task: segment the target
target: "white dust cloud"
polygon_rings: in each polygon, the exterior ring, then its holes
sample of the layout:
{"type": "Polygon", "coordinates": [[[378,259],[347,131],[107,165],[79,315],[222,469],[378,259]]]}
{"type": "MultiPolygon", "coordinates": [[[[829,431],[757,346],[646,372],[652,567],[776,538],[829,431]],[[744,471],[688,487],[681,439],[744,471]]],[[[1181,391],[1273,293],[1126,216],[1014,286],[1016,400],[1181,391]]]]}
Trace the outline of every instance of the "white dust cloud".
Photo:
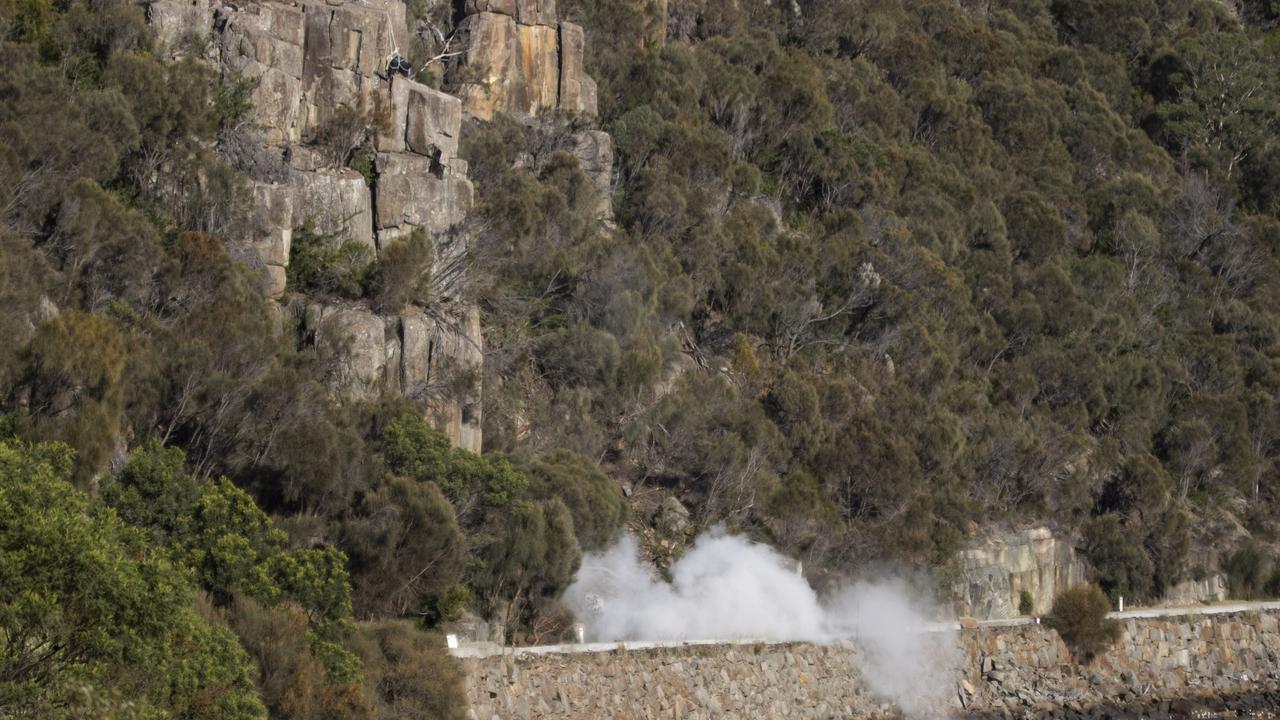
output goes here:
{"type": "Polygon", "coordinates": [[[898,704],[909,715],[921,715],[945,700],[951,690],[950,674],[957,658],[954,637],[930,622],[930,607],[900,581],[852,584],[821,599],[787,559],[768,547],[717,531],[699,537],[690,550],[671,567],[671,583],[658,578],[653,568],[641,562],[634,539],[627,536],[606,552],[586,555],[574,584],[566,592],[565,601],[584,625],[588,641],[649,640],[708,641],[750,639],[778,641],[851,642],[857,648],[860,668],[870,690],[898,704]]]}

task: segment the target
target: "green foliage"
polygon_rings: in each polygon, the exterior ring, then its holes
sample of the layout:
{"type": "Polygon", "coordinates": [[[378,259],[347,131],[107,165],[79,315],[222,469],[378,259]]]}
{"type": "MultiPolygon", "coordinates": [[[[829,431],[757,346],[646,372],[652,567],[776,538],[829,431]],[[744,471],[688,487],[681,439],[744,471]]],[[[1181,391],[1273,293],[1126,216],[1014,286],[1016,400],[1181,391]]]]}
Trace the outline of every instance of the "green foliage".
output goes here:
{"type": "Polygon", "coordinates": [[[438,597],[428,606],[425,619],[429,625],[444,622],[454,622],[460,619],[463,615],[474,603],[474,596],[468,587],[460,583],[451,587],[442,595],[438,597]]]}
{"type": "Polygon", "coordinates": [[[152,441],[133,451],[121,473],[104,481],[101,487],[101,498],[126,522],[135,526],[153,528],[161,534],[163,539],[172,539],[195,504],[200,491],[195,481],[185,470],[186,456],[180,448],[164,446],[156,441],[152,441]]]}
{"type": "MultiPolygon", "coordinates": [[[[498,455],[481,456],[450,446],[447,438],[416,415],[402,415],[387,424],[383,436],[383,452],[388,468],[406,478],[392,478],[371,498],[364,515],[348,527],[356,543],[364,548],[357,557],[386,569],[372,587],[382,589],[383,608],[388,601],[402,612],[416,605],[439,615],[442,605],[456,604],[461,598],[448,599],[461,568],[460,529],[471,558],[464,578],[476,602],[485,613],[498,614],[510,629],[555,597],[571,580],[581,554],[571,511],[546,479],[560,472],[580,472],[594,469],[586,460],[561,453],[534,468],[536,480],[498,455]],[[403,530],[392,520],[397,514],[403,518],[403,530]]],[[[600,472],[580,478],[576,488],[564,488],[565,497],[587,515],[592,507],[614,516],[591,517],[591,538],[612,537],[621,519],[620,497],[606,493],[610,483],[600,472]]]]}
{"type": "Polygon", "coordinates": [[[615,484],[589,459],[568,450],[558,450],[543,457],[530,468],[531,483],[529,491],[532,497],[542,500],[557,498],[563,501],[573,519],[574,531],[583,550],[601,550],[613,542],[622,528],[626,512],[625,501],[615,484]]]}
{"type": "Polygon", "coordinates": [[[1106,594],[1095,585],[1081,584],[1062,592],[1055,598],[1051,612],[1045,619],[1045,623],[1056,631],[1081,661],[1088,663],[1098,654],[1103,652],[1119,638],[1121,630],[1119,623],[1106,617],[1111,608],[1106,594]]]}
{"type": "Polygon", "coordinates": [[[261,718],[266,714],[252,687],[248,658],[225,627],[209,623],[196,614],[187,577],[162,549],[145,552],[141,535],[126,525],[111,510],[93,506],[68,481],[70,453],[64,446],[26,446],[7,440],[0,443],[0,615],[0,643],[5,647],[0,666],[0,713],[18,716],[65,717],[81,685],[95,695],[104,690],[120,690],[138,704],[137,709],[201,718],[261,718]]]}
{"type": "Polygon", "coordinates": [[[318,232],[309,220],[293,232],[287,269],[287,282],[289,287],[296,291],[308,294],[317,293],[339,297],[356,298],[361,297],[366,276],[373,261],[372,249],[352,240],[345,240],[318,232]]]}
{"type": "Polygon", "coordinates": [[[1227,576],[1229,592],[1232,598],[1250,600],[1262,596],[1267,590],[1271,568],[1260,546],[1253,539],[1245,539],[1228,557],[1224,566],[1227,576]]]}
{"type": "Polygon", "coordinates": [[[426,306],[431,305],[432,269],[435,256],[431,243],[424,231],[416,230],[406,238],[392,241],[380,250],[378,259],[365,279],[366,291],[373,305],[381,312],[391,314],[398,312],[411,303],[426,306]]]}
{"type": "Polygon", "coordinates": [[[1154,567],[1143,549],[1141,539],[1125,526],[1113,515],[1102,515],[1089,522],[1085,530],[1085,555],[1093,565],[1098,575],[1098,583],[1110,598],[1114,600],[1122,596],[1128,598],[1131,602],[1150,597],[1154,567]]]}
{"type": "Polygon", "coordinates": [[[331,680],[336,683],[350,682],[359,672],[358,661],[337,644],[350,634],[352,619],[352,609],[345,554],[334,548],[285,550],[286,536],[258,507],[250,496],[225,478],[207,484],[193,507],[180,541],[184,558],[195,569],[198,581],[221,604],[226,604],[236,594],[243,594],[270,604],[292,602],[302,606],[315,633],[314,644],[326,666],[331,680]]]}
{"type": "Polygon", "coordinates": [[[1162,61],[1169,74],[1158,79],[1168,84],[1171,98],[1159,108],[1158,115],[1174,146],[1191,155],[1202,165],[1224,173],[1227,180],[1232,180],[1241,164],[1256,154],[1265,154],[1274,143],[1275,132],[1280,123],[1267,104],[1280,92],[1280,86],[1271,70],[1277,60],[1275,44],[1268,46],[1259,35],[1251,32],[1220,32],[1199,33],[1179,41],[1162,61]]]}
{"type": "Polygon", "coordinates": [[[522,497],[528,486],[528,477],[514,468],[507,460],[497,456],[481,456],[451,446],[447,437],[418,416],[404,415],[389,423],[383,435],[383,452],[388,467],[394,472],[422,482],[434,482],[452,504],[459,520],[465,525],[478,513],[488,508],[504,508],[522,497]]]}
{"type": "Polygon", "coordinates": [[[134,452],[120,474],[104,483],[102,499],[126,520],[152,531],[158,541],[170,547],[175,556],[193,571],[195,581],[222,607],[237,597],[274,606],[285,604],[296,606],[308,622],[315,653],[325,664],[331,684],[358,682],[359,666],[353,655],[340,646],[352,630],[353,608],[345,553],[333,547],[286,549],[287,537],[247,493],[224,477],[201,484],[187,472],[184,452],[152,442],[134,452]]]}
{"type": "Polygon", "coordinates": [[[768,525],[778,546],[796,555],[800,555],[815,548],[820,548],[836,539],[830,536],[830,528],[839,525],[839,512],[820,481],[809,472],[799,471],[781,478],[778,486],[770,496],[767,508],[768,525]]]}
{"type": "Polygon", "coordinates": [[[245,597],[238,597],[227,609],[227,622],[256,664],[256,686],[271,716],[316,720],[323,718],[364,718],[370,715],[361,685],[357,683],[327,681],[325,665],[309,635],[309,624],[305,613],[293,606],[272,607],[265,606],[245,597]]]}
{"type": "Polygon", "coordinates": [[[432,609],[453,604],[458,598],[445,598],[456,588],[464,567],[465,539],[458,525],[452,506],[433,481],[390,476],[376,492],[364,496],[358,516],[347,523],[344,529],[344,546],[349,549],[356,590],[355,602],[361,616],[374,614],[400,616],[432,609]]]}
{"type": "Polygon", "coordinates": [[[1024,616],[1030,616],[1034,611],[1034,599],[1029,591],[1023,590],[1019,592],[1018,610],[1018,614],[1024,616]]]}
{"type": "Polygon", "coordinates": [[[237,592],[274,599],[277,592],[271,575],[269,561],[283,550],[286,537],[284,532],[276,528],[249,495],[225,478],[219,478],[206,486],[195,501],[181,534],[181,543],[188,562],[196,571],[197,580],[214,595],[216,602],[225,603],[237,592]]]}
{"type": "Polygon", "coordinates": [[[66,274],[68,282],[74,283],[85,308],[101,309],[117,299],[138,307],[154,302],[155,285],[154,276],[161,267],[161,248],[157,230],[142,213],[132,209],[90,180],[82,179],[67,191],[57,215],[53,241],[59,249],[58,258],[62,267],[75,270],[66,274]]]}
{"type": "Polygon", "coordinates": [[[438,635],[421,631],[407,621],[384,621],[361,625],[358,630],[357,647],[365,667],[369,699],[376,717],[388,720],[408,720],[427,717],[443,720],[460,720],[466,717],[468,704],[464,689],[464,672],[459,662],[447,653],[443,639],[438,635]]]}
{"type": "Polygon", "coordinates": [[[30,396],[28,408],[36,438],[64,441],[76,451],[75,480],[83,485],[102,468],[111,452],[121,424],[121,413],[124,400],[122,382],[126,358],[124,341],[114,323],[105,317],[71,310],[41,324],[27,347],[30,396]]]}
{"type": "Polygon", "coordinates": [[[542,604],[554,599],[569,583],[577,569],[581,554],[574,536],[572,517],[562,501],[553,499],[541,502],[520,502],[509,509],[499,518],[494,516],[487,530],[493,540],[479,550],[477,567],[470,573],[470,584],[477,594],[482,609],[501,618],[510,632],[530,613],[536,612],[542,604]]]}

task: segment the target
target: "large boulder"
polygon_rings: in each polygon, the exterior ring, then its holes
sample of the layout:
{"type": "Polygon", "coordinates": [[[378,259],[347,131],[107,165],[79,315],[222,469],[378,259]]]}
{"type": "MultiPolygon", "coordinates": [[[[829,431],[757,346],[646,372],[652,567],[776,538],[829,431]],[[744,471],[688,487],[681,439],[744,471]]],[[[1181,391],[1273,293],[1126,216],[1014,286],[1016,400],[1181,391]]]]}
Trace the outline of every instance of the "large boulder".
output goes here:
{"type": "Polygon", "coordinates": [[[385,321],[366,307],[359,305],[338,305],[312,304],[306,311],[305,324],[308,331],[313,337],[322,359],[328,362],[334,370],[330,380],[339,396],[352,401],[366,401],[376,399],[384,387],[388,356],[386,326],[385,321]]]}
{"type": "Polygon", "coordinates": [[[406,144],[412,152],[437,159],[444,164],[457,155],[462,115],[462,102],[452,96],[415,83],[409,88],[406,127],[406,144]]]}
{"type": "Polygon", "coordinates": [[[163,57],[173,59],[184,55],[188,49],[210,34],[212,18],[209,0],[153,0],[146,4],[148,21],[151,27],[156,43],[157,53],[163,57]]]}
{"type": "Polygon", "coordinates": [[[374,244],[372,204],[370,190],[363,177],[352,169],[344,168],[292,173],[290,179],[293,210],[292,227],[296,228],[309,220],[318,232],[333,236],[339,241],[349,240],[373,248],[374,244]]]}
{"type": "Polygon", "coordinates": [[[380,154],[378,158],[379,178],[377,185],[377,226],[380,231],[395,228],[407,231],[421,227],[432,236],[444,233],[463,221],[473,204],[473,187],[465,177],[448,174],[431,158],[402,154],[380,154]]]}
{"type": "Polygon", "coordinates": [[[604,220],[612,216],[611,192],[614,151],[612,137],[604,131],[582,131],[574,134],[572,152],[577,159],[582,170],[591,180],[599,193],[597,216],[604,220]]]}
{"type": "Polygon", "coordinates": [[[449,74],[450,82],[457,87],[466,109],[486,121],[499,112],[531,117],[546,111],[560,109],[576,113],[597,114],[597,85],[584,71],[585,35],[581,27],[569,22],[557,22],[554,0],[469,0],[466,6],[468,13],[459,27],[462,55],[449,74]]]}
{"type": "Polygon", "coordinates": [[[391,103],[389,120],[378,134],[377,141],[379,150],[386,152],[411,152],[430,157],[445,165],[457,156],[462,120],[462,103],[458,98],[400,76],[392,78],[390,95],[391,103]]]}

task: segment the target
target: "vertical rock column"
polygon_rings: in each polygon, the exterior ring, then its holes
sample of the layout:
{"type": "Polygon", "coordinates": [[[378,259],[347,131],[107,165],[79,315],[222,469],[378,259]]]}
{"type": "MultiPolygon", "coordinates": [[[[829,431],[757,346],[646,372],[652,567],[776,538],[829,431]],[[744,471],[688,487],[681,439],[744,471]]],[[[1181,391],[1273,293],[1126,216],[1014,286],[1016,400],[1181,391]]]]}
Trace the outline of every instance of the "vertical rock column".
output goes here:
{"type": "Polygon", "coordinates": [[[449,75],[467,110],[481,119],[490,119],[499,112],[532,117],[548,110],[560,109],[588,114],[596,114],[596,84],[583,70],[584,35],[581,26],[558,21],[554,0],[468,0],[464,7],[466,15],[459,27],[464,55],[449,75]]]}

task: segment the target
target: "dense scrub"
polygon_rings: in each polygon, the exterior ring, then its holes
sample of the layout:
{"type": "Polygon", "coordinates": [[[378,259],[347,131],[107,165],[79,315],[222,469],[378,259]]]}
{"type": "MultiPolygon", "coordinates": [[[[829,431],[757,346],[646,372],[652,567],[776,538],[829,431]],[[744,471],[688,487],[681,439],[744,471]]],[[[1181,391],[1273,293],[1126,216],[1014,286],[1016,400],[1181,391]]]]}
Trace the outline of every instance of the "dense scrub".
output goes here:
{"type": "Polygon", "coordinates": [[[559,11],[589,28],[589,68],[600,81],[601,123],[618,144],[612,191],[618,227],[604,230],[586,220],[595,207],[559,154],[555,133],[493,124],[466,137],[487,224],[480,233],[491,349],[486,432],[493,447],[516,453],[569,445],[638,484],[670,488],[692,505],[702,526],[723,521],[749,529],[818,565],[846,565],[873,557],[912,562],[944,562],[972,523],[1049,521],[1078,532],[1110,593],[1148,599],[1192,574],[1191,547],[1230,546],[1242,527],[1274,540],[1280,445],[1280,225],[1276,14],[1270,4],[1163,0],[1140,3],[1007,2],[985,3],[808,0],[794,4],[670,2],[666,43],[650,3],[563,0],[559,11]]]}

